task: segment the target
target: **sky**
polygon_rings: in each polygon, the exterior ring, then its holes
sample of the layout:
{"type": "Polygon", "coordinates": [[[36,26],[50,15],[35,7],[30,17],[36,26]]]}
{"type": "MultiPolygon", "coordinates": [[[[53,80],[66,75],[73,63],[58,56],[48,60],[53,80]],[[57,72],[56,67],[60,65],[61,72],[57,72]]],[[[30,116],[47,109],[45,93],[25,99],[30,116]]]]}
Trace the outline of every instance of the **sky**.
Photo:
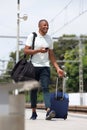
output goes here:
{"type": "MultiPolygon", "coordinates": [[[[36,31],[37,31],[38,27],[37,25],[39,20],[44,18],[48,20],[49,24],[49,29],[48,33],[49,33],[51,37],[59,37],[63,35],[64,34],[74,34],[78,35],[78,36],[82,34],[87,35],[87,11],[86,13],[87,7],[87,0],[30,0],[20,0],[20,17],[23,17],[26,13],[28,17],[27,21],[23,21],[23,19],[20,19],[20,36],[25,36],[27,37],[31,32],[36,31]]],[[[17,11],[18,13],[17,4],[18,0],[0,0],[0,36],[17,36],[17,11]]],[[[7,60],[7,61],[9,60],[9,56],[12,51],[16,51],[17,47],[17,40],[15,37],[14,39],[10,38],[4,38],[0,37],[0,60],[7,60]]],[[[24,45],[27,39],[20,39],[20,43],[21,41],[24,45]]],[[[1,61],[0,62],[0,68],[3,66],[1,61]]],[[[23,47],[24,46],[19,46],[19,48],[23,47]]]]}

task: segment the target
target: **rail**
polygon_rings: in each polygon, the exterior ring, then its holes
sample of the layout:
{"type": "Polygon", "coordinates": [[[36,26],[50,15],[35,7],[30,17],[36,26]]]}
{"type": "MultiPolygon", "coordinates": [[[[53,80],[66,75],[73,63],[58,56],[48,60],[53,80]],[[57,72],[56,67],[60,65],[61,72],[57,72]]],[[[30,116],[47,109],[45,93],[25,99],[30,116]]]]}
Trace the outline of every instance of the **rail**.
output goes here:
{"type": "MultiPolygon", "coordinates": [[[[87,113],[87,106],[82,106],[72,105],[74,106],[69,106],[68,110],[71,112],[78,112],[83,113],[87,113]]],[[[43,103],[39,104],[41,103],[37,104],[37,109],[45,109],[45,105],[43,103]]],[[[28,103],[26,103],[25,106],[25,108],[30,108],[30,104],[28,103]]]]}

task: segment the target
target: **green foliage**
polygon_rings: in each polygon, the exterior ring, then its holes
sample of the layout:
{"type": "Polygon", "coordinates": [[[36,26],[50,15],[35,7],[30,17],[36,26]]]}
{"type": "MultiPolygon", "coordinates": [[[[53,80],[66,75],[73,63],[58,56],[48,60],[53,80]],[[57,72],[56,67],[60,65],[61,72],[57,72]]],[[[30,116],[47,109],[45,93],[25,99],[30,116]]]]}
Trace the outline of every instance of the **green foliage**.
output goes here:
{"type": "MultiPolygon", "coordinates": [[[[73,62],[64,62],[58,64],[61,65],[59,66],[64,65],[65,67],[65,71],[67,72],[67,76],[69,77],[67,81],[67,85],[66,85],[68,93],[69,92],[78,92],[79,90],[79,61],[78,63],[79,59],[79,41],[77,40],[72,39],[76,37],[74,36],[76,35],[64,35],[58,39],[58,42],[55,42],[54,45],[54,49],[55,55],[57,60],[62,60],[71,61],[73,62]],[[70,40],[66,39],[65,40],[66,36],[69,38],[70,38],[70,40]],[[78,62],[74,62],[73,61],[77,61],[78,62]]],[[[86,83],[87,79],[87,40],[83,40],[82,43],[82,44],[84,48],[82,48],[83,50],[83,77],[84,87],[84,91],[87,91],[87,87],[86,83]]],[[[81,35],[81,38],[87,38],[87,36],[85,36],[81,35]]]]}
{"type": "MultiPolygon", "coordinates": [[[[74,92],[78,92],[79,90],[79,62],[75,63],[77,62],[73,63],[65,63],[66,71],[68,75],[69,79],[67,83],[68,91],[70,86],[70,88],[73,88],[69,90],[72,90],[74,92]]],[[[83,83],[84,91],[87,91],[87,87],[86,83],[87,79],[87,48],[85,44],[81,44],[83,45],[85,49],[81,48],[83,49],[83,83]]],[[[70,51],[66,51],[65,55],[65,59],[68,60],[74,60],[79,61],[79,50],[78,45],[76,48],[70,51]]]]}

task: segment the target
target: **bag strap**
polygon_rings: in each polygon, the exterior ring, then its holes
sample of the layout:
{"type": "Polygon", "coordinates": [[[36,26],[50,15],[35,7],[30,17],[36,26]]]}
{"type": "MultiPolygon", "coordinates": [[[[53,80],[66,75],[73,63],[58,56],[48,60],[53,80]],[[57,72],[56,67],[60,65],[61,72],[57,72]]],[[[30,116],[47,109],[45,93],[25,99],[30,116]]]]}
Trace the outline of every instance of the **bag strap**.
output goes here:
{"type": "Polygon", "coordinates": [[[37,36],[36,32],[33,32],[33,38],[32,45],[32,49],[34,49],[34,45],[35,39],[37,36]]]}
{"type": "MultiPolygon", "coordinates": [[[[34,47],[35,39],[37,36],[36,32],[33,32],[33,37],[32,44],[32,48],[34,51],[34,47]]],[[[24,58],[26,58],[26,54],[24,54],[24,58]]],[[[30,58],[31,59],[33,55],[31,55],[30,58]]]]}
{"type": "MultiPolygon", "coordinates": [[[[33,36],[32,47],[33,51],[34,49],[35,38],[37,37],[37,36],[36,32],[33,32],[33,36]]],[[[33,54],[32,56],[31,54],[30,59],[32,59],[33,54]]]]}

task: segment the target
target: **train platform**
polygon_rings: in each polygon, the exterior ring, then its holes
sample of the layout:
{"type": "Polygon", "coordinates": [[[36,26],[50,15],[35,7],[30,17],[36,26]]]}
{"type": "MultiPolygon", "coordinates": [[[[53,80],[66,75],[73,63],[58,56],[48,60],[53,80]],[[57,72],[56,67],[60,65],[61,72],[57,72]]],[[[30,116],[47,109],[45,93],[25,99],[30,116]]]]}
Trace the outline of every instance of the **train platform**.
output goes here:
{"type": "Polygon", "coordinates": [[[46,120],[45,119],[46,112],[47,111],[38,109],[37,112],[38,116],[36,120],[30,120],[31,113],[31,109],[25,109],[25,130],[55,130],[53,129],[58,130],[87,130],[87,114],[73,113],[69,112],[66,120],[58,118],[54,118],[51,120],[50,121],[46,120]]]}

